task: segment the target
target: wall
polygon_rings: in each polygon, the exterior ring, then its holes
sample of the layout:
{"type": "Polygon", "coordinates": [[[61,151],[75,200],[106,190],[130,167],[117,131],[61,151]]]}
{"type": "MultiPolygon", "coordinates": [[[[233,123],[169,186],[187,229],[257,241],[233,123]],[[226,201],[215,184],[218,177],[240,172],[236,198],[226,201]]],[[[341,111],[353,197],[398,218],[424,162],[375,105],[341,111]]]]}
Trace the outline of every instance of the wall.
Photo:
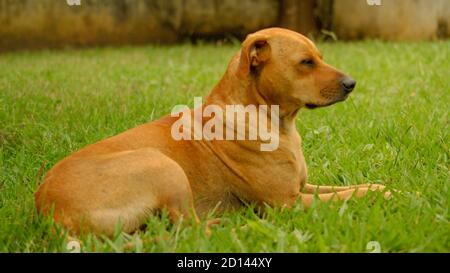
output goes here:
{"type": "Polygon", "coordinates": [[[340,39],[379,38],[389,40],[415,40],[432,39],[449,37],[450,0],[381,0],[382,6],[368,6],[366,0],[81,0],[81,6],[68,6],[65,0],[0,0],[0,51],[22,48],[59,47],[67,45],[79,46],[121,44],[130,43],[136,44],[152,42],[157,43],[173,43],[188,37],[215,37],[233,35],[242,38],[248,33],[270,26],[283,26],[307,34],[318,34],[322,29],[334,31],[340,39]]]}
{"type": "Polygon", "coordinates": [[[342,39],[379,38],[387,40],[424,40],[449,37],[450,35],[449,23],[450,17],[450,0],[382,0],[380,6],[371,6],[367,5],[366,1],[344,0],[335,0],[333,4],[333,21],[332,26],[338,37],[342,39]]]}

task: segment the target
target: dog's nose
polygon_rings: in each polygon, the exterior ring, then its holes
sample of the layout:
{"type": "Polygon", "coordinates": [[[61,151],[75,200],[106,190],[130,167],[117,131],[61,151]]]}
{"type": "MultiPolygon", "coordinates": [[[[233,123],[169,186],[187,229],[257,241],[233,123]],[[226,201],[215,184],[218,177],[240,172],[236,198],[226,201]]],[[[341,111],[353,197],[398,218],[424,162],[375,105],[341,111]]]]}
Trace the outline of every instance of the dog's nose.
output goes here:
{"type": "Polygon", "coordinates": [[[349,76],[345,76],[341,81],[341,85],[343,89],[346,93],[350,93],[354,88],[356,84],[356,81],[350,77],[349,76]]]}

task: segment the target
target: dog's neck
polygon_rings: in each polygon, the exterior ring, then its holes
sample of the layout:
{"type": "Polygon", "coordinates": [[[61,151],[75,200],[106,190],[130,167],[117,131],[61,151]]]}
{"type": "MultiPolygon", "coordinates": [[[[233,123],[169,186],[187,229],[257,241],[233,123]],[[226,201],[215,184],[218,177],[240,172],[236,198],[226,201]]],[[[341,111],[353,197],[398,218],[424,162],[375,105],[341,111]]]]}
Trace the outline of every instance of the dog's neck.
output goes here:
{"type": "MultiPolygon", "coordinates": [[[[225,73],[217,85],[215,86],[206,99],[205,105],[217,105],[223,108],[227,105],[241,105],[245,106],[250,105],[254,105],[258,107],[260,105],[266,105],[271,106],[279,103],[271,102],[270,98],[265,97],[263,93],[259,90],[255,75],[249,75],[244,78],[239,76],[237,73],[238,63],[238,56],[235,56],[230,63],[225,73]]],[[[292,105],[286,106],[288,105],[279,104],[280,129],[290,130],[295,128],[295,120],[297,113],[300,108],[292,105]]]]}

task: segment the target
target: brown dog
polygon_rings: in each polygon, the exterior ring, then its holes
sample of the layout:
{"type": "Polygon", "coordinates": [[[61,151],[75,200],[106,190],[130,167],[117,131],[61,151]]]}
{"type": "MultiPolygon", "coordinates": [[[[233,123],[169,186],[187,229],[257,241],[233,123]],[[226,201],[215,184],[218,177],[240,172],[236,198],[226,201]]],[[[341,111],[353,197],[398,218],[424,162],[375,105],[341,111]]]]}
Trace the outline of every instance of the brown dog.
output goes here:
{"type": "Polygon", "coordinates": [[[224,76],[208,96],[204,105],[279,105],[279,148],[273,151],[260,151],[260,140],[225,141],[217,140],[174,141],[170,129],[177,119],[170,116],[140,126],[87,147],[69,156],[54,166],[47,174],[44,182],[35,196],[38,210],[48,214],[54,207],[54,218],[74,232],[87,231],[112,235],[116,224],[120,221],[125,231],[131,232],[139,228],[150,214],[163,208],[167,209],[172,220],[176,221],[183,217],[202,215],[215,208],[221,210],[237,208],[245,202],[275,206],[291,206],[299,198],[306,208],[311,205],[316,190],[321,200],[344,200],[354,196],[359,197],[371,190],[385,190],[383,185],[360,185],[348,187],[315,186],[307,183],[307,169],[301,149],[301,140],[295,126],[296,113],[303,107],[312,108],[329,105],[346,99],[355,86],[355,80],[323,62],[321,54],[311,41],[296,32],[278,28],[270,28],[249,35],[243,43],[241,49],[230,62],[224,76]]]}

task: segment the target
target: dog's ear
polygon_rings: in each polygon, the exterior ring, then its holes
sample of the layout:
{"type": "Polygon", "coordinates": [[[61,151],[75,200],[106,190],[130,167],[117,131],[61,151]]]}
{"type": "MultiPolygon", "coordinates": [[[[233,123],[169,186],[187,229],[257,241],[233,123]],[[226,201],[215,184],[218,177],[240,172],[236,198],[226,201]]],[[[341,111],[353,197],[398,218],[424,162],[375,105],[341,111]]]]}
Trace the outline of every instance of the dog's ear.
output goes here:
{"type": "Polygon", "coordinates": [[[252,68],[256,68],[261,66],[270,58],[271,54],[271,50],[270,45],[268,41],[268,37],[266,35],[258,34],[249,34],[246,38],[242,44],[240,55],[238,71],[238,76],[245,78],[249,75],[252,68]]]}

